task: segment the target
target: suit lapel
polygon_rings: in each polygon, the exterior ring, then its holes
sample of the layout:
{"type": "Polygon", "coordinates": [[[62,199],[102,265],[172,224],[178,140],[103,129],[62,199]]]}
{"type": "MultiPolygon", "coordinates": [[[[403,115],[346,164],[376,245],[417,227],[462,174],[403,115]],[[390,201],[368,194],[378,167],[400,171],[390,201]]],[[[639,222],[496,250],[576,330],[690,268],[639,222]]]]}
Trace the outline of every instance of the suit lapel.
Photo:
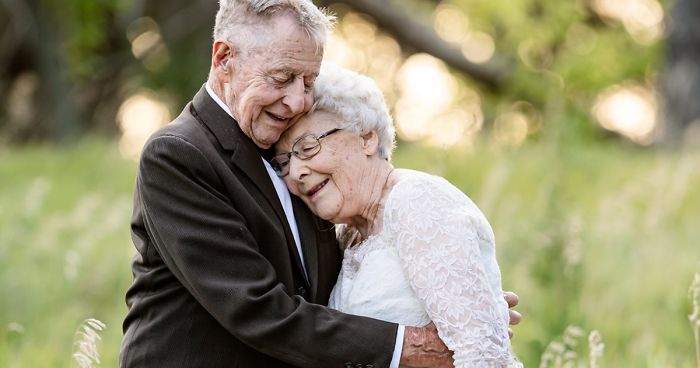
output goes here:
{"type": "Polygon", "coordinates": [[[303,267],[285,214],[273,184],[264,165],[258,148],[242,131],[235,120],[230,116],[213,100],[203,86],[193,100],[194,112],[200,121],[208,127],[225,150],[233,151],[231,158],[232,163],[242,171],[262,194],[278,219],[283,226],[289,253],[298,271],[303,275],[303,267]]]}

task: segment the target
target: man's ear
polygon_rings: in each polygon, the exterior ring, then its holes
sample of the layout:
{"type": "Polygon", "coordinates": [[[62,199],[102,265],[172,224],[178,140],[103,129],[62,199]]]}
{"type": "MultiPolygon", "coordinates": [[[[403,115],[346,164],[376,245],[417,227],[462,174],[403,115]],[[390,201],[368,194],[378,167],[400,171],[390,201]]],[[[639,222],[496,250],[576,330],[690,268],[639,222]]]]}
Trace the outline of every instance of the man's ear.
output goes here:
{"type": "Polygon", "coordinates": [[[371,130],[361,135],[362,141],[362,148],[364,153],[368,156],[372,156],[378,152],[378,136],[375,130],[371,130]]]}
{"type": "Polygon", "coordinates": [[[218,73],[227,74],[233,72],[233,68],[235,64],[230,61],[236,57],[237,53],[235,48],[229,43],[225,41],[221,40],[216,40],[213,45],[212,56],[212,63],[211,68],[218,73]]]}

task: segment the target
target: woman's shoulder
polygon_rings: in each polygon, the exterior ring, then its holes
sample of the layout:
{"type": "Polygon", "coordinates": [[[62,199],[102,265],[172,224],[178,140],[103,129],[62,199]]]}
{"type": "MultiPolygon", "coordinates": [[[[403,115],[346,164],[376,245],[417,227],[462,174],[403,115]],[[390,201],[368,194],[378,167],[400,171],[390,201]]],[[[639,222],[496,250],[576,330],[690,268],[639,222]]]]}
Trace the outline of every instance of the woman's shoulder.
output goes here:
{"type": "Polygon", "coordinates": [[[395,182],[389,197],[387,206],[393,208],[397,206],[417,211],[438,211],[442,216],[460,214],[475,219],[479,222],[488,223],[483,213],[467,194],[444,178],[433,174],[409,169],[395,169],[396,173],[395,182]]]}

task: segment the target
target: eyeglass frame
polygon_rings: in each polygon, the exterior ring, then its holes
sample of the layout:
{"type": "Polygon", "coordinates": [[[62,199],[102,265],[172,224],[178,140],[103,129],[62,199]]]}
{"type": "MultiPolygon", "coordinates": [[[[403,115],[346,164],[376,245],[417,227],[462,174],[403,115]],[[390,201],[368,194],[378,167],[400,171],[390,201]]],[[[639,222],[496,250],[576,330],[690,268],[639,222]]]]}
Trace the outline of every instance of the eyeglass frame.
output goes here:
{"type": "Polygon", "coordinates": [[[280,177],[284,177],[289,174],[289,164],[292,155],[301,160],[309,160],[318,154],[321,150],[321,139],[325,138],[339,131],[343,130],[343,128],[334,128],[317,136],[313,134],[307,134],[300,137],[292,144],[292,151],[280,153],[271,158],[269,162],[276,174],[280,177]],[[307,155],[301,150],[295,149],[296,145],[308,137],[312,137],[318,143],[311,148],[315,150],[313,153],[307,155]],[[281,158],[286,158],[284,164],[280,163],[281,158]]]}

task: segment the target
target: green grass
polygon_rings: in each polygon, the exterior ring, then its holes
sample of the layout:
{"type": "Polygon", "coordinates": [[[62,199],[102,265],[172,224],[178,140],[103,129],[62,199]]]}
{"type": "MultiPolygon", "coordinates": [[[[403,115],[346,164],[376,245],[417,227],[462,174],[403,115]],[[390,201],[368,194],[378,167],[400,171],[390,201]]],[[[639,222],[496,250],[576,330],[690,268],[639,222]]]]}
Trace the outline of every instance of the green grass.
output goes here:
{"type": "MultiPolygon", "coordinates": [[[[694,363],[693,335],[687,317],[691,310],[687,291],[700,257],[700,152],[665,152],[636,149],[613,143],[553,147],[544,141],[514,150],[441,151],[403,142],[395,157],[395,164],[443,175],[467,193],[484,210],[496,233],[504,288],[518,292],[524,317],[513,341],[515,351],[528,367],[536,367],[544,348],[570,325],[601,331],[605,345],[602,367],[692,367],[694,363]]],[[[70,148],[33,147],[0,151],[0,367],[70,367],[75,330],[85,318],[95,318],[107,323],[100,349],[103,367],[116,366],[121,334],[121,322],[126,311],[123,294],[131,281],[130,258],[133,251],[128,230],[135,164],[120,157],[115,145],[98,140],[86,140],[70,148]]],[[[579,343],[583,363],[587,354],[585,336],[579,343]]]]}

